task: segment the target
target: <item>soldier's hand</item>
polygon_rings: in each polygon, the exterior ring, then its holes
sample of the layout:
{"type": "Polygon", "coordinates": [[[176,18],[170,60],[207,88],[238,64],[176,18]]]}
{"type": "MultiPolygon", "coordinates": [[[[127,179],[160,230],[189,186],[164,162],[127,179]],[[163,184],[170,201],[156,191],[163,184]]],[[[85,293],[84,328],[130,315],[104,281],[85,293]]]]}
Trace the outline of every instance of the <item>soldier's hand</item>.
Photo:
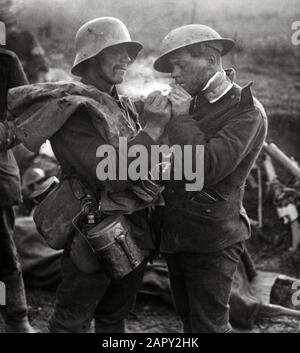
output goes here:
{"type": "Polygon", "coordinates": [[[171,117],[171,106],[169,101],[167,97],[163,96],[160,91],[154,91],[146,98],[144,108],[144,112],[146,121],[157,127],[164,127],[169,121],[171,117]]]}
{"type": "Polygon", "coordinates": [[[171,118],[171,105],[167,97],[163,96],[160,91],[154,91],[146,98],[144,106],[144,114],[146,121],[146,125],[144,129],[155,141],[163,134],[164,128],[171,118]]]}
{"type": "Polygon", "coordinates": [[[189,113],[190,105],[192,100],[192,96],[182,87],[180,85],[174,84],[170,84],[171,88],[172,88],[170,92],[167,97],[171,103],[172,107],[172,117],[178,117],[182,116],[190,114],[189,113]]]}

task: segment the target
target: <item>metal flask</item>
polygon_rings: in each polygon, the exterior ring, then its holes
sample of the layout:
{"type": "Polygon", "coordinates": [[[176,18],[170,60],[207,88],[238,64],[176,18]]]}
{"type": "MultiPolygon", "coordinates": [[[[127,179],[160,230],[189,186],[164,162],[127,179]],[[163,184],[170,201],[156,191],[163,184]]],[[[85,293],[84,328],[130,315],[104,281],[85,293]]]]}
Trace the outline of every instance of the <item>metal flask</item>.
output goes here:
{"type": "Polygon", "coordinates": [[[94,227],[88,230],[87,235],[87,239],[90,245],[109,276],[114,279],[119,279],[125,276],[140,265],[143,260],[143,255],[130,234],[130,227],[123,215],[119,215],[115,216],[110,216],[104,219],[94,227]]]}

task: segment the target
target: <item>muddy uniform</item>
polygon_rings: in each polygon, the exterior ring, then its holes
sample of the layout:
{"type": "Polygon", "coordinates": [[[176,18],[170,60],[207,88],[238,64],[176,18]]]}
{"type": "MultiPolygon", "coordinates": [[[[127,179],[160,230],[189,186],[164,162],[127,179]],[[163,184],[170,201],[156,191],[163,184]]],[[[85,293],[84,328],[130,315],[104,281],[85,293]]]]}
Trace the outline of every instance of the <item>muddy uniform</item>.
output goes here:
{"type": "MultiPolygon", "coordinates": [[[[5,135],[2,128],[1,139],[0,164],[0,280],[4,281],[6,288],[6,297],[7,303],[3,310],[7,325],[14,322],[21,322],[27,315],[27,309],[20,264],[17,257],[17,253],[13,238],[14,221],[15,221],[13,206],[21,201],[21,195],[19,175],[19,170],[11,149],[5,150],[10,144],[4,139],[5,135]]],[[[24,85],[28,83],[27,79],[20,62],[17,56],[11,51],[0,49],[0,122],[5,122],[5,117],[7,93],[8,89],[14,87],[24,85]]]]}
{"type": "MultiPolygon", "coordinates": [[[[140,286],[147,261],[143,262],[138,268],[120,280],[111,280],[103,271],[94,255],[77,232],[66,248],[62,262],[62,272],[63,280],[57,291],[57,300],[54,313],[50,323],[50,331],[55,332],[83,332],[87,330],[93,317],[95,318],[95,326],[96,332],[124,332],[124,319],[132,308],[139,285],[140,286]]],[[[83,181],[93,195],[98,199],[101,192],[108,186],[106,182],[98,180],[96,174],[96,168],[100,158],[96,158],[97,147],[109,143],[102,127],[82,108],[77,110],[68,120],[62,128],[50,139],[52,147],[57,159],[61,166],[63,175],[69,178],[76,175],[83,181]]],[[[124,97],[120,98],[115,89],[112,94],[117,111],[114,116],[120,117],[111,122],[111,141],[115,141],[117,149],[119,136],[125,136],[136,144],[148,142],[149,146],[153,142],[147,134],[142,132],[137,134],[137,115],[130,101],[124,97]]],[[[146,210],[143,210],[128,216],[129,221],[134,225],[133,235],[141,249],[153,249],[153,243],[147,228],[146,210]]],[[[126,182],[120,184],[112,182],[112,187],[122,188],[126,182]]]]}
{"type": "Polygon", "coordinates": [[[204,188],[199,192],[185,192],[185,181],[168,182],[165,193],[166,207],[163,211],[161,250],[166,254],[175,302],[186,332],[224,332],[231,329],[227,325],[229,310],[228,304],[232,280],[240,255],[243,251],[245,239],[250,235],[249,221],[242,205],[243,193],[246,179],[261,148],[266,135],[266,116],[260,104],[254,100],[249,87],[241,88],[234,83],[230,90],[220,98],[214,100],[214,92],[203,92],[195,98],[189,116],[171,119],[167,131],[171,145],[204,145],[204,188]]]}

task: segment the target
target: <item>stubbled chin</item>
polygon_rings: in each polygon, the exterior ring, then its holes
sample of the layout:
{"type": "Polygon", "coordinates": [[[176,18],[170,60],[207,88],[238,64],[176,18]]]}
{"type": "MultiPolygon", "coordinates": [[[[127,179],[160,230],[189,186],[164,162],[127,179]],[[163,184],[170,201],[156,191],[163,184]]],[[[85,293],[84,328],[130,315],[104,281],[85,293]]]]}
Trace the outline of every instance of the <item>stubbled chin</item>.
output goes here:
{"type": "Polygon", "coordinates": [[[123,82],[124,78],[125,75],[121,75],[119,76],[118,74],[118,76],[114,78],[114,84],[119,84],[123,82]]]}

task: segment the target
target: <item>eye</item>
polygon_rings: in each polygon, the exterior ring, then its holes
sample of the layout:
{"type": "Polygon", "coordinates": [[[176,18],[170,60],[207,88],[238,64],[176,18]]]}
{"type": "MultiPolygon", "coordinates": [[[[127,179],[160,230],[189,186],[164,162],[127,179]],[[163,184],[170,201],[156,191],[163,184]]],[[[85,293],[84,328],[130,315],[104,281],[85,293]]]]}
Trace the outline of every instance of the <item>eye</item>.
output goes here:
{"type": "Polygon", "coordinates": [[[115,54],[115,55],[120,53],[121,52],[120,48],[116,47],[113,49],[113,54],[115,54]]]}
{"type": "Polygon", "coordinates": [[[185,67],[185,63],[181,62],[177,62],[175,63],[171,63],[171,65],[173,68],[177,68],[182,69],[185,67]]]}
{"type": "Polygon", "coordinates": [[[185,68],[186,65],[187,64],[182,62],[177,65],[182,69],[185,68]]]}

